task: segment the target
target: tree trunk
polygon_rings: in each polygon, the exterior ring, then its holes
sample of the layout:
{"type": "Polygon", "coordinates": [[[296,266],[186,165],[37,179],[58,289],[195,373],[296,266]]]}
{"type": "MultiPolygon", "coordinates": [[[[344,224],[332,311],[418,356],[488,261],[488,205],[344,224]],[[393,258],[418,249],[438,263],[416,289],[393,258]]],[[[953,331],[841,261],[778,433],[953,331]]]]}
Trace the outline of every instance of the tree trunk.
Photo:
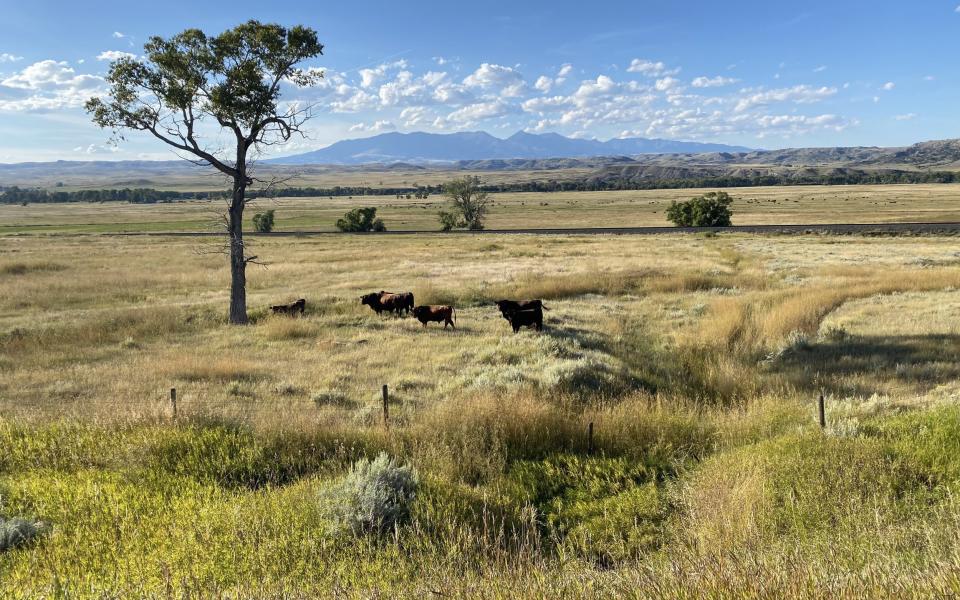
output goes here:
{"type": "Polygon", "coordinates": [[[229,210],[229,229],[231,280],[230,311],[229,318],[231,324],[243,325],[248,323],[246,303],[246,267],[247,263],[244,251],[242,221],[245,198],[246,176],[235,178],[231,204],[229,210]]]}

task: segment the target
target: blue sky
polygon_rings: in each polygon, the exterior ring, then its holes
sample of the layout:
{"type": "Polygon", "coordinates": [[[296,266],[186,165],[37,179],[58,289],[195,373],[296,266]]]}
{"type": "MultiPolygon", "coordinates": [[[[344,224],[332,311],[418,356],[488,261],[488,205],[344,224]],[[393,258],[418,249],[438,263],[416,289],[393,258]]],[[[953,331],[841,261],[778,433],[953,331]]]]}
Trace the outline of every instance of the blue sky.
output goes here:
{"type": "Polygon", "coordinates": [[[356,1],[350,2],[99,2],[1,1],[0,35],[0,163],[31,160],[170,159],[175,157],[147,135],[133,134],[117,148],[107,145],[108,134],[91,125],[82,108],[83,99],[102,92],[109,58],[121,52],[139,53],[148,35],[170,35],[192,26],[213,34],[250,18],[315,27],[327,49],[325,55],[307,66],[324,69],[326,80],[314,90],[287,88],[285,99],[316,103],[308,138],[282,149],[283,153],[306,151],[343,139],[390,131],[487,131],[502,138],[520,130],[599,138],[634,136],[722,142],[765,148],[835,145],[904,145],[923,140],[960,137],[960,0],[925,0],[921,2],[811,1],[800,3],[760,2],[531,1],[437,2],[356,1]]]}

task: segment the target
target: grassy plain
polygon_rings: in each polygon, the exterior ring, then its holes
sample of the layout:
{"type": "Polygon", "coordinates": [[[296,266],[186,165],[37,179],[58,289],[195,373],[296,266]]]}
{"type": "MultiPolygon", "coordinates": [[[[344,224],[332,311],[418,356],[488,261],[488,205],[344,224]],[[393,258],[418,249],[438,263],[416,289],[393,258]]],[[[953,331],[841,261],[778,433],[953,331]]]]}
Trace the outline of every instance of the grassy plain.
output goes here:
{"type": "Polygon", "coordinates": [[[176,597],[180,596],[297,597],[925,597],[960,593],[960,508],[955,495],[960,487],[960,256],[955,238],[824,236],[437,236],[397,237],[257,238],[254,251],[271,264],[249,270],[251,327],[226,326],[227,274],[222,256],[205,254],[202,239],[27,235],[0,236],[0,516],[23,516],[48,522],[48,533],[26,546],[0,553],[0,593],[15,597],[176,597]],[[385,451],[417,467],[422,481],[410,523],[384,536],[353,536],[334,531],[320,492],[340,479],[355,459],[385,451]],[[359,305],[358,295],[376,289],[413,290],[419,302],[456,304],[458,330],[424,329],[412,319],[380,318],[359,305]],[[489,301],[510,297],[543,297],[548,307],[546,332],[513,335],[489,301]],[[264,308],[302,296],[309,301],[304,319],[275,318],[264,308]],[[384,382],[392,387],[391,427],[382,426],[379,392],[384,382]],[[813,398],[826,392],[828,429],[816,427],[813,398]],[[178,388],[180,421],[171,422],[168,395],[178,388]],[[586,434],[590,422],[596,427],[592,454],[586,434]]]}
{"type": "MultiPolygon", "coordinates": [[[[727,190],[734,198],[734,224],[768,224],[924,222],[960,222],[960,185],[888,185],[884,186],[812,186],[735,188],[727,190]]],[[[671,201],[689,199],[703,190],[664,190],[597,192],[517,193],[496,194],[488,223],[489,228],[668,226],[664,213],[671,201]]],[[[118,203],[90,204],[0,205],[0,233],[61,233],[208,231],[216,229],[222,205],[215,201],[149,205],[118,203]]],[[[285,198],[257,201],[246,213],[250,220],[257,210],[276,209],[278,231],[333,231],[336,220],[355,206],[375,206],[390,230],[439,230],[437,212],[445,206],[440,194],[424,200],[398,199],[394,196],[369,196],[322,198],[285,198]]]]}

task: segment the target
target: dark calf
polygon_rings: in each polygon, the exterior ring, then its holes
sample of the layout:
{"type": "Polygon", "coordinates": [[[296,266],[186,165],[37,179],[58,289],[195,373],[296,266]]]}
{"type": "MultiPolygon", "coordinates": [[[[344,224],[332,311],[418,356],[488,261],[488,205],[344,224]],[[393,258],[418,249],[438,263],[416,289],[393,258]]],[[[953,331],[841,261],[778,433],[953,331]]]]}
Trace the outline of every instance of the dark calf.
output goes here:
{"type": "Polygon", "coordinates": [[[456,316],[455,309],[450,306],[425,306],[414,307],[412,311],[414,317],[426,327],[429,322],[443,322],[445,330],[448,325],[455,329],[455,320],[456,316]]]}
{"type": "Polygon", "coordinates": [[[295,302],[288,304],[271,306],[271,311],[275,314],[295,315],[299,313],[300,316],[303,316],[305,311],[305,299],[301,298],[295,302]]]}

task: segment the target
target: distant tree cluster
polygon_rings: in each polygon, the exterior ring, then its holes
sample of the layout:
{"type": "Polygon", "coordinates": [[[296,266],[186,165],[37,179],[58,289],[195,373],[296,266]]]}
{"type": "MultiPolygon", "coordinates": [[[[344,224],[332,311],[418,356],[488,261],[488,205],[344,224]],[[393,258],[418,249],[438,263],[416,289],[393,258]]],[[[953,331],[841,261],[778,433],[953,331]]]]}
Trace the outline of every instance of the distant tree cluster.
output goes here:
{"type": "Polygon", "coordinates": [[[225,197],[225,192],[182,192],[144,188],[137,188],[67,191],[50,191],[42,189],[24,189],[14,186],[0,191],[0,203],[4,204],[98,202],[117,201],[135,203],[146,203],[171,202],[192,199],[220,199],[225,197]]]}
{"type": "Polygon", "coordinates": [[[731,213],[730,206],[732,199],[727,192],[711,192],[682,202],[672,201],[666,212],[666,218],[679,227],[727,227],[731,225],[731,213]]]}
{"type": "MultiPolygon", "coordinates": [[[[505,192],[544,192],[607,191],[774,186],[829,185],[929,184],[960,183],[960,173],[888,170],[872,172],[862,171],[850,171],[819,173],[799,173],[780,175],[760,175],[751,177],[729,176],[677,179],[646,179],[623,176],[597,177],[575,180],[548,180],[478,185],[477,190],[488,193],[505,192]]],[[[137,203],[173,202],[181,200],[203,200],[228,198],[230,193],[226,191],[188,191],[184,192],[138,188],[69,191],[36,189],[24,189],[15,186],[0,189],[0,203],[7,204],[70,202],[95,202],[118,201],[137,203]]],[[[303,187],[273,188],[269,192],[253,190],[247,192],[247,199],[286,197],[344,197],[382,195],[392,195],[398,198],[411,197],[425,200],[432,194],[443,192],[443,186],[388,188],[334,186],[330,188],[303,187]]]]}
{"type": "Polygon", "coordinates": [[[373,207],[365,207],[363,208],[356,208],[346,213],[343,218],[339,219],[336,223],[336,227],[343,232],[382,232],[387,230],[382,219],[376,217],[377,208],[373,207]]]}

